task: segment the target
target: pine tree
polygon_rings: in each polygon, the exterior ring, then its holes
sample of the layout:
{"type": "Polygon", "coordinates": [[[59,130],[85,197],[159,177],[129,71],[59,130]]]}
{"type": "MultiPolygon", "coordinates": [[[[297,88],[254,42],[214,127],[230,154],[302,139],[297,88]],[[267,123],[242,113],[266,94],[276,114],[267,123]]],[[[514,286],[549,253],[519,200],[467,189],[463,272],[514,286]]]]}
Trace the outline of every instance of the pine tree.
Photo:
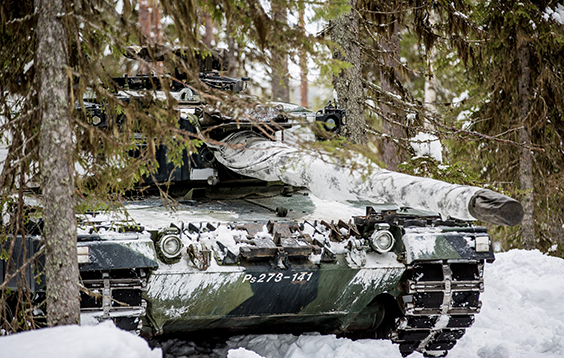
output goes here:
{"type": "Polygon", "coordinates": [[[334,75],[333,82],[333,86],[337,94],[338,105],[347,110],[347,138],[352,142],[356,144],[365,144],[366,140],[365,125],[366,121],[364,115],[364,103],[365,99],[363,91],[362,78],[362,61],[360,39],[360,18],[357,9],[357,0],[349,0],[350,12],[341,15],[336,19],[331,22],[330,29],[331,39],[337,45],[333,51],[333,58],[339,61],[348,63],[338,74],[334,75]]]}
{"type": "Polygon", "coordinates": [[[75,209],[76,201],[74,194],[74,147],[70,117],[71,107],[70,79],[68,73],[69,44],[63,17],[59,14],[65,14],[64,0],[39,0],[36,6],[38,17],[36,31],[37,40],[36,61],[38,88],[38,107],[41,122],[39,148],[42,182],[44,237],[46,250],[45,255],[46,259],[45,272],[47,284],[46,297],[48,325],[52,326],[79,323],[80,308],[79,303],[78,273],[75,209]]]}
{"type": "Polygon", "coordinates": [[[539,248],[547,250],[560,244],[557,254],[563,254],[561,227],[564,223],[562,205],[564,193],[559,183],[564,183],[562,139],[564,132],[562,93],[564,86],[562,71],[564,67],[564,26],[557,16],[551,16],[554,9],[563,9],[556,1],[529,1],[517,2],[498,0],[478,7],[476,14],[481,16],[478,20],[487,34],[483,50],[485,57],[473,70],[476,79],[487,88],[486,99],[478,116],[485,119],[475,126],[478,131],[491,135],[503,134],[503,138],[515,144],[489,143],[481,153],[483,162],[488,163],[486,174],[491,181],[507,182],[506,189],[520,194],[525,211],[525,217],[521,226],[520,239],[509,244],[526,248],[539,248]]]}
{"type": "MultiPolygon", "coordinates": [[[[289,84],[288,61],[288,50],[285,42],[281,38],[270,42],[271,60],[271,78],[272,100],[277,101],[289,102],[290,89],[289,84]]],[[[284,4],[278,1],[271,1],[272,11],[272,18],[278,29],[282,29],[287,26],[288,19],[287,12],[288,10],[284,4]]],[[[276,36],[274,32],[272,36],[276,36]]]]}

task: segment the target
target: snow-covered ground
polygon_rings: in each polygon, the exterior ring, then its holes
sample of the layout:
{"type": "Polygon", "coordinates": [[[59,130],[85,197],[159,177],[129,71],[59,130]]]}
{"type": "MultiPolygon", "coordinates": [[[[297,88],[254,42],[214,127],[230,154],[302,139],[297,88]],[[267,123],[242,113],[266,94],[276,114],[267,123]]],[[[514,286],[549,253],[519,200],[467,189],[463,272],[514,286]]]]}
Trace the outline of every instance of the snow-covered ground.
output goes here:
{"type": "MultiPolygon", "coordinates": [[[[466,334],[449,353],[449,358],[559,358],[564,357],[564,260],[544,255],[537,251],[514,250],[497,254],[496,262],[485,267],[485,292],[481,297],[483,303],[482,312],[476,316],[476,321],[466,334]]],[[[111,323],[103,323],[97,326],[68,326],[22,333],[0,338],[0,358],[24,358],[99,357],[154,358],[163,356],[163,351],[158,348],[151,350],[143,339],[115,328],[111,323]]],[[[396,345],[384,340],[360,340],[356,341],[312,334],[299,336],[285,335],[254,335],[234,337],[227,342],[227,346],[214,354],[230,358],[326,358],[401,357],[396,345]]],[[[414,353],[411,358],[421,358],[420,354],[414,353]]]]}

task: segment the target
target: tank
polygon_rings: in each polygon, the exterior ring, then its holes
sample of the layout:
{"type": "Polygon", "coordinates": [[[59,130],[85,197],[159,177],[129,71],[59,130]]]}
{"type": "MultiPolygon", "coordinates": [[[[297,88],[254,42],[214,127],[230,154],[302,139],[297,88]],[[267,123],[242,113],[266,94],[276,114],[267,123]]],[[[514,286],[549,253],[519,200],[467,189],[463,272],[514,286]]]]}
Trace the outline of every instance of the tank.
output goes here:
{"type": "MultiPolygon", "coordinates": [[[[139,333],[147,337],[170,333],[226,334],[261,333],[300,333],[313,331],[353,338],[376,338],[393,340],[404,357],[415,351],[432,356],[445,355],[470,326],[481,307],[479,296],[484,289],[483,273],[485,262],[494,262],[494,253],[486,229],[465,221],[443,220],[437,214],[389,205],[373,205],[366,208],[366,214],[340,220],[281,220],[268,210],[245,208],[241,199],[229,203],[258,220],[173,222],[158,229],[143,228],[140,223],[117,221],[101,214],[79,217],[78,256],[81,279],[81,321],[85,324],[111,319],[121,328],[139,333]]],[[[285,203],[290,216],[312,211],[310,198],[297,190],[285,203]]],[[[29,269],[29,287],[35,291],[38,307],[42,301],[44,286],[32,279],[32,272],[41,265],[37,263],[29,269]]],[[[181,217],[197,217],[190,202],[183,210],[181,217]]],[[[133,216],[156,214],[149,210],[130,207],[133,216]]],[[[40,236],[27,237],[28,247],[39,248],[40,236]]],[[[212,202],[197,211],[207,211],[212,202]]]]}
{"type": "MultiPolygon", "coordinates": [[[[132,202],[127,206],[133,220],[125,220],[99,213],[78,215],[78,259],[81,278],[81,321],[85,324],[111,319],[120,327],[148,337],[171,333],[225,334],[317,332],[355,338],[390,339],[404,357],[416,351],[428,356],[445,356],[472,324],[481,307],[479,296],[484,290],[484,265],[495,260],[492,244],[485,228],[472,224],[475,218],[502,225],[516,225],[524,216],[519,202],[482,188],[460,186],[391,172],[366,164],[360,171],[316,153],[308,152],[274,140],[275,133],[291,128],[292,113],[318,120],[325,131],[339,131],[345,124],[346,112],[331,105],[316,113],[286,103],[256,110],[253,121],[236,120],[206,111],[197,90],[182,82],[171,90],[177,100],[180,128],[193,133],[204,130],[215,140],[229,145],[206,144],[197,154],[185,154],[183,167],[172,167],[166,159],[167,148],[159,148],[161,168],[155,180],[170,179],[181,193],[176,213],[169,213],[152,198],[132,202]],[[324,204],[310,195],[348,200],[346,213],[317,214],[324,204]]],[[[35,314],[41,318],[46,281],[34,278],[41,267],[43,258],[35,255],[41,248],[40,219],[28,221],[28,237],[15,239],[14,262],[0,261],[0,283],[14,289],[18,285],[9,274],[29,259],[26,285],[34,294],[35,314]]],[[[133,101],[138,91],[155,89],[159,79],[148,76],[116,77],[117,95],[133,101]]],[[[219,89],[237,92],[248,81],[223,77],[214,71],[200,75],[204,82],[219,89]]],[[[99,104],[92,98],[86,104],[94,125],[105,126],[105,119],[99,104]]]]}

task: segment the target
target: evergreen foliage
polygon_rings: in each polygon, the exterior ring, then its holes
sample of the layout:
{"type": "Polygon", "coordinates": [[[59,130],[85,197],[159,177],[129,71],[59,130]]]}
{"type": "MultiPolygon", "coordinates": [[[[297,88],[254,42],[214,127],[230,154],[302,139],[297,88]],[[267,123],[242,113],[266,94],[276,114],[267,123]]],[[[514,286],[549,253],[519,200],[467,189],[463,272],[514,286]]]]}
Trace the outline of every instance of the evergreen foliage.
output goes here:
{"type": "MultiPolygon", "coordinates": [[[[560,256],[564,255],[562,227],[564,223],[564,213],[562,205],[564,199],[563,176],[564,150],[562,139],[564,132],[564,105],[562,101],[564,84],[563,72],[564,64],[564,24],[551,18],[548,11],[559,4],[555,1],[530,1],[516,2],[499,0],[479,5],[474,14],[476,21],[487,35],[482,46],[483,60],[477,63],[472,70],[472,79],[485,90],[482,94],[483,101],[475,116],[479,120],[473,127],[476,131],[507,140],[510,144],[502,142],[485,142],[475,153],[484,167],[483,176],[485,181],[495,183],[514,195],[523,197],[532,194],[523,192],[519,184],[520,149],[524,147],[532,154],[534,187],[533,193],[535,233],[535,247],[560,256]],[[530,53],[529,104],[525,119],[520,117],[519,77],[523,70],[520,66],[520,46],[526,47],[530,53]],[[520,127],[528,133],[531,143],[523,143],[519,136],[520,127]]],[[[521,247],[520,232],[516,230],[508,238],[506,248],[521,247]]]]}

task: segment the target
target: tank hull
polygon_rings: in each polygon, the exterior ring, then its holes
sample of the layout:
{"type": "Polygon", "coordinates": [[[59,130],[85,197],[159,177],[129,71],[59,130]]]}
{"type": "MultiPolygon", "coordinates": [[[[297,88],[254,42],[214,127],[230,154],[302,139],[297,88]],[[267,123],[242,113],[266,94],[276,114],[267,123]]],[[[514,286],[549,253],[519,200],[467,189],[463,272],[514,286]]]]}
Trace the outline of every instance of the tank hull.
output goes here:
{"type": "Polygon", "coordinates": [[[333,263],[291,262],[291,267],[284,270],[273,268],[270,262],[246,263],[233,267],[212,266],[202,273],[189,267],[158,269],[152,273],[148,283],[147,301],[152,302],[148,316],[158,333],[168,333],[206,330],[251,331],[273,332],[286,331],[321,331],[325,333],[340,333],[355,325],[355,319],[379,294],[396,290],[406,267],[398,262],[394,253],[384,257],[376,257],[376,253],[366,258],[372,262],[369,267],[351,268],[343,255],[333,263]]]}

